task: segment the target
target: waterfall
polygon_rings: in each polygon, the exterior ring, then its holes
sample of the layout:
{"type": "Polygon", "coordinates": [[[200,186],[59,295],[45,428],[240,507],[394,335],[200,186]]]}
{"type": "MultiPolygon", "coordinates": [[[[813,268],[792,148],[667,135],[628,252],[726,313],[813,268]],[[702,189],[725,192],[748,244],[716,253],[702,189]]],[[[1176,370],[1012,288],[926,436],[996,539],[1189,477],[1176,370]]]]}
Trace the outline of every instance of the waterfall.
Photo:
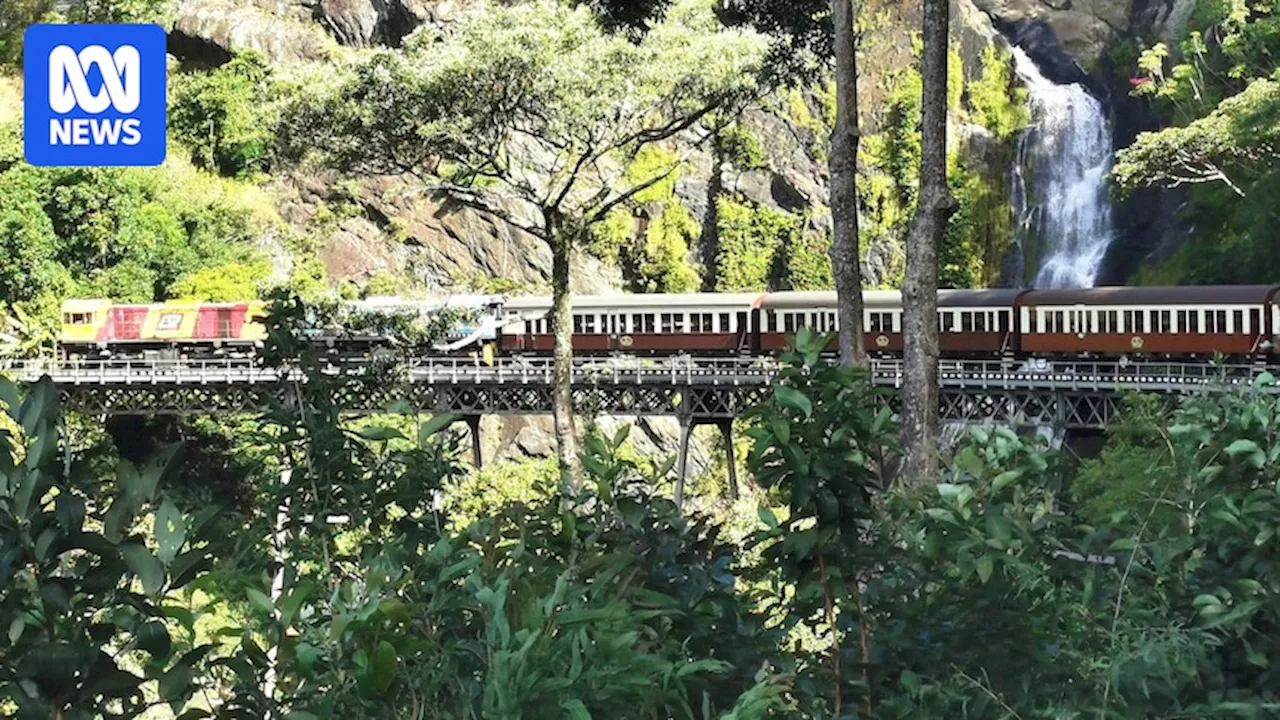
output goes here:
{"type": "Polygon", "coordinates": [[[1113,158],[1110,128],[1102,104],[1079,84],[1060,85],[1046,79],[1022,48],[1013,47],[1017,74],[1028,87],[1032,125],[1020,139],[1013,197],[1018,239],[1028,271],[1024,281],[1034,272],[1033,288],[1092,288],[1114,234],[1107,180],[1113,158]]]}

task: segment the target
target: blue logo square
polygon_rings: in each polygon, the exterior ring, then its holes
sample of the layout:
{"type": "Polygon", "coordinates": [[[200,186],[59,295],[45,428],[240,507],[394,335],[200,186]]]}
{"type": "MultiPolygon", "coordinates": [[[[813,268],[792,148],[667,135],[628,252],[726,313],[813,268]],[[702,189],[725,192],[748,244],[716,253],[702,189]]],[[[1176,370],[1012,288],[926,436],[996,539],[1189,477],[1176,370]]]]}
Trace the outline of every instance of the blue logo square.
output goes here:
{"type": "Polygon", "coordinates": [[[157,166],[166,156],[166,34],[159,25],[42,24],[29,26],[24,37],[24,148],[26,160],[34,166],[157,166]]]}

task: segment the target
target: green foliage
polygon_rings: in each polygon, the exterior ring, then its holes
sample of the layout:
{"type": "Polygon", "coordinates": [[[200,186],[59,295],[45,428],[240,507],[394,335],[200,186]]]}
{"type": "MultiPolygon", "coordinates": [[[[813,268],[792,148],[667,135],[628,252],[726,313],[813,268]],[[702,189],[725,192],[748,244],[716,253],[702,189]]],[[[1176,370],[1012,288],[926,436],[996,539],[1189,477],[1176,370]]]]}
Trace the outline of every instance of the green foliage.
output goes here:
{"type": "Polygon", "coordinates": [[[743,170],[751,170],[764,167],[767,159],[759,140],[746,128],[740,123],[733,123],[721,129],[713,138],[716,156],[743,170]]]}
{"type": "Polygon", "coordinates": [[[1013,244],[1014,233],[1008,184],[998,179],[994,181],[981,172],[970,169],[966,164],[966,156],[963,149],[949,157],[948,183],[958,204],[957,212],[951,216],[939,247],[939,287],[962,288],[992,287],[999,283],[1004,260],[1013,244]]]}
{"type": "Polygon", "coordinates": [[[742,202],[723,196],[717,199],[717,248],[715,289],[719,292],[730,292],[763,290],[771,285],[777,253],[800,235],[799,221],[790,214],[770,208],[742,202]]]}
{"type": "Polygon", "coordinates": [[[676,154],[671,150],[655,145],[645,145],[640,149],[626,169],[627,182],[633,186],[645,186],[631,198],[637,204],[652,202],[668,202],[674,195],[674,189],[680,174],[680,163],[676,154]]]}
{"type": "Polygon", "coordinates": [[[52,0],[9,0],[0,6],[0,69],[9,66],[16,66],[21,62],[23,34],[27,26],[41,21],[53,13],[54,7],[52,0]]]}
{"type": "Polygon", "coordinates": [[[999,141],[1008,141],[1031,121],[1027,104],[1027,90],[1016,82],[1011,59],[1004,55],[994,46],[989,46],[983,51],[981,76],[968,86],[968,101],[973,113],[974,121],[990,130],[999,141]]]}
{"type": "Polygon", "coordinates": [[[211,557],[200,530],[217,508],[207,508],[194,517],[183,514],[166,487],[179,466],[175,447],[140,464],[110,457],[102,448],[76,449],[63,434],[56,389],[46,378],[23,397],[11,383],[0,381],[0,396],[7,412],[0,474],[0,623],[6,630],[0,674],[0,706],[16,718],[140,717],[157,701],[179,713],[204,682],[205,660],[213,647],[183,642],[179,629],[191,621],[161,601],[209,569],[211,557]]]}
{"type": "Polygon", "coordinates": [[[1274,56],[1280,49],[1280,20],[1272,3],[1217,0],[1198,2],[1184,40],[1172,46],[1160,42],[1139,54],[1134,93],[1151,99],[1170,121],[1170,128],[1140,135],[1133,145],[1119,153],[1113,177],[1123,192],[1150,186],[1186,188],[1188,202],[1179,213],[1184,225],[1193,229],[1190,239],[1163,268],[1149,267],[1137,278],[1142,281],[1173,278],[1189,283],[1227,283],[1270,282],[1278,269],[1271,251],[1273,218],[1266,198],[1275,192],[1275,137],[1280,108],[1274,56]]]}
{"type": "Polygon", "coordinates": [[[640,290],[647,292],[684,293],[696,291],[700,285],[697,270],[690,264],[689,243],[698,237],[700,229],[693,217],[683,206],[673,201],[663,206],[661,212],[649,222],[640,253],[631,261],[636,265],[635,278],[640,290]]]}
{"type": "Polygon", "coordinates": [[[507,462],[491,465],[458,478],[444,487],[443,506],[452,528],[461,530],[486,518],[500,516],[513,506],[533,507],[549,502],[557,495],[559,476],[554,460],[543,458],[516,462],[507,462]]]}
{"type": "Polygon", "coordinates": [[[261,56],[250,53],[239,55],[228,63],[208,72],[185,75],[175,78],[169,113],[169,125],[175,138],[190,148],[192,161],[200,166],[229,176],[242,177],[267,169],[270,149],[274,139],[272,115],[278,96],[272,83],[270,68],[261,56]]]}
{"type": "Polygon", "coordinates": [[[829,234],[810,231],[790,234],[783,248],[784,258],[784,275],[781,284],[785,289],[796,290],[831,290],[834,286],[829,253],[832,241],[829,234]]]}
{"type": "Polygon", "coordinates": [[[241,301],[259,297],[266,279],[270,272],[270,267],[263,261],[248,263],[232,263],[220,266],[204,268],[188,274],[177,280],[169,289],[169,293],[173,298],[202,302],[224,302],[241,301]]]}
{"type": "Polygon", "coordinates": [[[19,163],[0,174],[0,242],[5,245],[12,260],[0,274],[0,301],[37,301],[44,307],[55,308],[58,300],[72,294],[111,298],[124,301],[148,302],[169,297],[183,278],[211,267],[251,263],[254,256],[247,242],[267,222],[244,197],[212,181],[176,167],[162,170],[35,168],[19,163]]]}

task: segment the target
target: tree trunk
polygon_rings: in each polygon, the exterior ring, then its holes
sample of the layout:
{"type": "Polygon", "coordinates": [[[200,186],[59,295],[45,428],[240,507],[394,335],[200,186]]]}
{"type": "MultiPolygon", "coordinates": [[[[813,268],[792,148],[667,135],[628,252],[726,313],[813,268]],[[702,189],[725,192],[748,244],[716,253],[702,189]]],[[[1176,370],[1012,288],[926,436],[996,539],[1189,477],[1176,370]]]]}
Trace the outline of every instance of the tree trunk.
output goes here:
{"type": "Polygon", "coordinates": [[[948,0],[925,0],[923,7],[923,36],[922,155],[918,204],[907,238],[907,263],[903,297],[904,373],[902,425],[902,439],[906,455],[901,475],[907,481],[917,483],[935,482],[937,477],[939,412],[937,291],[938,287],[938,247],[947,223],[956,208],[946,179],[947,74],[949,9],[948,0]]]}
{"type": "Polygon", "coordinates": [[[858,113],[855,14],[852,0],[831,0],[836,67],[835,76],[837,115],[832,135],[829,165],[831,178],[830,201],[834,231],[834,239],[830,254],[837,295],[840,361],[847,365],[867,363],[863,322],[863,300],[860,262],[858,202],[856,188],[857,159],[860,137],[858,113]]]}
{"type": "Polygon", "coordinates": [[[553,255],[552,278],[553,289],[551,319],[554,333],[553,416],[557,447],[558,465],[562,483],[575,491],[582,487],[583,475],[579,455],[572,394],[572,366],[573,360],[570,279],[570,262],[573,245],[572,233],[559,220],[549,219],[547,223],[548,235],[553,255]]]}

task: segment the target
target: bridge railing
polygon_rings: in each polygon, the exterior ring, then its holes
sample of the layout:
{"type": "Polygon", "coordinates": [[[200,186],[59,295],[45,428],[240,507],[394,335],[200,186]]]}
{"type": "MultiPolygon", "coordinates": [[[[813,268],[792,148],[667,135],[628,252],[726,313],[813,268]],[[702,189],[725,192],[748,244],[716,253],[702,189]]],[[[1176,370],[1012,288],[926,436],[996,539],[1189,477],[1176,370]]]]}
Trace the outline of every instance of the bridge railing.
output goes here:
{"type": "MultiPolygon", "coordinates": [[[[939,364],[939,381],[944,387],[1121,390],[1183,392],[1202,388],[1247,386],[1268,369],[1259,365],[1166,362],[962,360],[944,359],[939,364]]],[[[177,385],[270,383],[280,379],[280,370],[265,367],[255,358],[120,360],[111,358],[71,361],[48,358],[0,360],[0,372],[23,381],[34,381],[47,374],[59,385],[98,385],[169,384],[177,385]]],[[[576,384],[737,386],[766,384],[779,370],[776,361],[766,358],[601,358],[579,357],[573,361],[573,380],[576,384]]],[[[554,379],[554,362],[549,358],[502,358],[490,365],[470,357],[413,358],[399,366],[411,382],[434,384],[516,384],[551,385],[554,379]]],[[[876,384],[901,388],[905,377],[902,359],[879,359],[872,361],[872,378],[876,384]]],[[[385,372],[385,364],[357,361],[346,366],[355,372],[385,372]]],[[[302,379],[296,369],[288,375],[302,379]]]]}

